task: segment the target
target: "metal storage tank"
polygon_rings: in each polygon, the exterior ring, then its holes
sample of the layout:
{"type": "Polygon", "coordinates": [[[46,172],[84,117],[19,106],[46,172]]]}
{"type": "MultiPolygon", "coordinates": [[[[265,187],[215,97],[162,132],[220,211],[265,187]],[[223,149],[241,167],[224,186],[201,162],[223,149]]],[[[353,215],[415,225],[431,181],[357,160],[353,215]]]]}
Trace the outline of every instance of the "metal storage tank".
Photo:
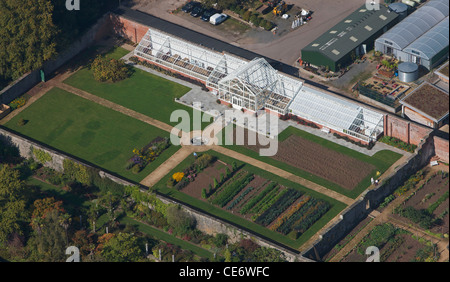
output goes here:
{"type": "Polygon", "coordinates": [[[390,10],[398,14],[399,16],[399,21],[403,20],[408,14],[408,9],[409,9],[408,5],[398,2],[397,3],[393,3],[389,5],[389,10],[390,10]]]}
{"type": "Polygon", "coordinates": [[[417,64],[409,62],[405,62],[398,65],[398,77],[400,81],[408,83],[408,82],[412,82],[418,79],[419,72],[419,68],[417,64]]]}

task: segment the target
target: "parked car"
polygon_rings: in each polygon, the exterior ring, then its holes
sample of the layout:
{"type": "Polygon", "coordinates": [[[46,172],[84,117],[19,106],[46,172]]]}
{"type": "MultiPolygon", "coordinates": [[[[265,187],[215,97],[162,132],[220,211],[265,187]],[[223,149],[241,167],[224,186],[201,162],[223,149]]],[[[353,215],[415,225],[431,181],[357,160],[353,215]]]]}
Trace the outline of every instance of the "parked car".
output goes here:
{"type": "Polygon", "coordinates": [[[217,25],[221,23],[227,19],[228,17],[228,15],[222,13],[222,14],[217,13],[215,14],[214,15],[210,17],[210,23],[214,25],[217,25]]]}
{"type": "Polygon", "coordinates": [[[200,3],[199,2],[191,1],[192,2],[188,2],[185,6],[183,6],[181,10],[186,13],[187,13],[191,12],[194,8],[200,5],[200,3]]]}
{"type": "Polygon", "coordinates": [[[209,21],[211,16],[217,13],[217,11],[215,9],[211,8],[206,10],[205,10],[201,18],[204,21],[209,21]]]}
{"type": "Polygon", "coordinates": [[[193,8],[190,15],[194,17],[198,17],[201,16],[204,11],[204,8],[200,6],[197,6],[193,8]]]}

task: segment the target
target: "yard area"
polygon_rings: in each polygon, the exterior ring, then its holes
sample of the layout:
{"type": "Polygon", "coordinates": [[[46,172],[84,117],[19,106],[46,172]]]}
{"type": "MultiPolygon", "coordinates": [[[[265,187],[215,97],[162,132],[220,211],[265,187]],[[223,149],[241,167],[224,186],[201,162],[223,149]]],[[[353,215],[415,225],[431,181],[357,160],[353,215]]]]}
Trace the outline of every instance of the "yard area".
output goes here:
{"type": "Polygon", "coordinates": [[[158,191],[189,205],[265,237],[290,247],[297,249],[346,206],[342,203],[299,185],[250,165],[212,151],[200,154],[196,160],[192,155],[188,157],[153,187],[158,191]],[[200,169],[198,163],[203,161],[204,155],[212,157],[212,161],[200,169]],[[182,173],[182,179],[175,183],[173,180],[177,173],[182,173]]]}
{"type": "MultiPolygon", "coordinates": [[[[175,98],[180,98],[192,89],[136,68],[133,68],[131,77],[115,83],[102,83],[95,80],[91,70],[89,68],[89,63],[86,63],[84,67],[63,82],[64,83],[82,90],[130,109],[175,127],[179,123],[170,121],[170,117],[173,111],[180,109],[188,111],[192,115],[193,109],[175,102],[175,98]]],[[[118,47],[105,54],[106,57],[119,59],[129,52],[119,47],[118,47]]],[[[208,123],[203,123],[202,128],[206,127],[208,123]]]]}
{"type": "Polygon", "coordinates": [[[133,155],[134,148],[140,149],[159,137],[169,137],[168,133],[150,125],[79,97],[58,88],[54,88],[4,125],[6,127],[62,151],[89,162],[95,165],[134,181],[139,182],[180,148],[172,145],[156,159],[147,166],[138,175],[126,169],[127,162],[133,155]],[[26,122],[24,126],[18,122],[22,119],[26,122]]]}
{"type": "Polygon", "coordinates": [[[262,146],[258,145],[250,146],[240,146],[236,145],[226,146],[228,148],[256,159],[260,160],[311,181],[349,197],[355,198],[361,194],[370,184],[371,177],[376,177],[377,172],[383,173],[402,156],[401,155],[387,150],[377,152],[373,156],[369,156],[298,129],[293,127],[289,127],[279,135],[278,151],[276,155],[272,157],[263,157],[259,156],[259,150],[262,146]]]}

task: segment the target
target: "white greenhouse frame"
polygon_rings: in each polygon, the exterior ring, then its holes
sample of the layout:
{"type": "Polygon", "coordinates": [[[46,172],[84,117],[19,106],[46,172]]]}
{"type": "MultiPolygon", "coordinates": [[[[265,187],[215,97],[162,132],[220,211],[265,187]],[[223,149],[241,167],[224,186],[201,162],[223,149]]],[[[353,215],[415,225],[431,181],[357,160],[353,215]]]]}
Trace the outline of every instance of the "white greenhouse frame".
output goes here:
{"type": "Polygon", "coordinates": [[[323,126],[367,142],[375,141],[383,131],[384,115],[336,97],[306,85],[300,80],[278,72],[263,58],[258,58],[248,61],[232,55],[218,52],[180,39],[155,29],[150,28],[134,51],[136,56],[197,79],[203,82],[217,93],[219,99],[232,105],[237,108],[242,108],[255,112],[266,109],[281,115],[290,113],[323,126]]]}

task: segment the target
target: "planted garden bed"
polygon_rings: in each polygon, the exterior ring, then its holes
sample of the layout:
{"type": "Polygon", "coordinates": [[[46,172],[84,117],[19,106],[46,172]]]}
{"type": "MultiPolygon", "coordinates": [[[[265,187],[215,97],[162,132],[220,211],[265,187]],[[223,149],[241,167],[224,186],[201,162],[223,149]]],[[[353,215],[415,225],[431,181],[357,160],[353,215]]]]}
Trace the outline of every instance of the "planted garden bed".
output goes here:
{"type": "Polygon", "coordinates": [[[435,247],[432,243],[421,238],[417,238],[408,231],[394,227],[392,224],[386,223],[384,224],[375,226],[370,233],[365,236],[360,243],[341,260],[343,262],[362,262],[366,261],[368,257],[365,253],[368,246],[376,246],[380,251],[380,262],[414,262],[437,261],[439,257],[434,254],[435,247]]]}
{"type": "Polygon", "coordinates": [[[449,217],[448,213],[449,209],[449,178],[448,173],[439,171],[426,179],[425,183],[409,195],[403,203],[394,209],[394,214],[393,216],[404,221],[405,219],[425,229],[438,234],[448,234],[449,230],[449,217]]]}
{"type": "MultiPolygon", "coordinates": [[[[295,240],[305,232],[325,214],[331,207],[330,203],[315,198],[301,191],[284,186],[238,167],[234,164],[226,164],[218,160],[214,160],[202,170],[196,170],[195,177],[188,178],[191,174],[186,170],[182,171],[183,175],[179,180],[180,174],[176,173],[172,177],[176,183],[188,183],[179,189],[182,192],[246,219],[284,235],[289,234],[289,238],[295,240]]],[[[169,180],[168,186],[173,181],[169,180]]],[[[189,171],[193,169],[191,164],[189,171]]]]}

